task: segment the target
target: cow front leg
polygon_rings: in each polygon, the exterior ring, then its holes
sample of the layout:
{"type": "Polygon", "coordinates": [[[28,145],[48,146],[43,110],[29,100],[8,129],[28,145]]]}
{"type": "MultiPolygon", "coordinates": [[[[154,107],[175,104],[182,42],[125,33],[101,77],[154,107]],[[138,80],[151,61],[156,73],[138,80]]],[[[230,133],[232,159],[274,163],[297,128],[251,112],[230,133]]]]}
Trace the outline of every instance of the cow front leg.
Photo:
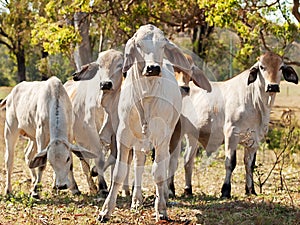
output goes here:
{"type": "Polygon", "coordinates": [[[131,208],[136,209],[138,209],[142,204],[143,200],[141,187],[142,183],[142,176],[144,171],[144,167],[146,159],[145,153],[141,151],[138,149],[139,150],[134,150],[134,187],[132,197],[132,201],[131,208]]]}
{"type": "MultiPolygon", "coordinates": [[[[36,198],[40,198],[39,193],[41,189],[42,186],[41,183],[43,172],[45,170],[45,166],[40,166],[42,167],[38,167],[37,178],[34,184],[33,183],[33,188],[31,192],[31,197],[36,198]]],[[[55,183],[55,180],[54,181],[55,183]]]]}
{"type": "Polygon", "coordinates": [[[153,163],[152,172],[156,186],[155,212],[156,216],[156,221],[162,220],[166,220],[168,219],[167,212],[167,206],[166,204],[168,196],[167,181],[167,172],[169,164],[170,156],[170,154],[168,148],[168,142],[166,143],[156,147],[155,150],[155,159],[153,163]]]}
{"type": "Polygon", "coordinates": [[[176,191],[175,193],[175,188],[174,179],[175,173],[178,167],[178,162],[181,150],[181,142],[182,138],[181,131],[181,122],[180,119],[177,123],[174,131],[171,138],[169,152],[170,150],[170,163],[168,173],[168,193],[169,197],[175,197],[176,191]]]}
{"type": "Polygon", "coordinates": [[[129,148],[122,144],[119,145],[116,163],[114,170],[112,184],[108,195],[104,203],[101,211],[98,217],[98,219],[102,222],[108,221],[115,208],[117,196],[119,190],[123,183],[127,173],[128,169],[128,165],[127,163],[130,150],[129,148]]]}
{"type": "MultiPolygon", "coordinates": [[[[47,143],[49,142],[49,138],[48,141],[45,137],[46,132],[43,130],[44,128],[42,125],[41,121],[39,124],[38,122],[36,133],[36,142],[37,150],[38,154],[40,152],[47,147],[47,143]]],[[[44,166],[38,167],[37,171],[37,178],[33,186],[33,188],[31,192],[31,196],[34,198],[38,198],[40,197],[39,194],[40,191],[42,186],[41,183],[43,172],[45,170],[46,166],[45,164],[44,166]]],[[[54,181],[55,183],[55,178],[54,181]]]]}
{"type": "Polygon", "coordinates": [[[184,194],[188,196],[190,196],[193,194],[192,189],[192,176],[194,165],[194,160],[197,153],[197,146],[198,140],[193,137],[187,135],[186,138],[186,146],[184,156],[184,160],[185,178],[185,183],[184,194]]]}
{"type": "Polygon", "coordinates": [[[103,170],[105,162],[104,161],[104,155],[101,149],[100,154],[100,156],[95,159],[95,164],[97,169],[98,177],[98,185],[99,189],[98,190],[99,194],[103,196],[107,196],[108,193],[107,186],[106,182],[104,178],[104,172],[103,170]]]}
{"type": "Polygon", "coordinates": [[[237,132],[235,132],[233,128],[229,128],[225,134],[225,167],[226,173],[224,182],[221,191],[221,198],[230,198],[231,196],[231,179],[232,173],[236,166],[236,148],[239,141],[239,137],[237,132]]]}
{"type": "MultiPolygon", "coordinates": [[[[29,165],[30,161],[32,160],[34,156],[37,152],[35,141],[33,141],[29,139],[28,138],[28,143],[25,149],[24,148],[25,157],[25,161],[26,165],[30,166],[29,165]]],[[[31,175],[31,180],[32,184],[34,184],[37,178],[36,169],[34,168],[32,169],[30,169],[31,175]]]]}
{"type": "Polygon", "coordinates": [[[246,173],[246,186],[245,184],[246,195],[250,195],[252,194],[257,195],[255,191],[253,177],[253,172],[255,167],[256,155],[257,148],[245,148],[244,153],[244,162],[246,173]]]}
{"type": "Polygon", "coordinates": [[[125,196],[130,196],[130,189],[132,185],[129,184],[129,180],[130,168],[131,163],[133,159],[133,150],[131,150],[129,154],[127,164],[129,165],[125,179],[123,183],[122,191],[122,195],[125,196]]]}
{"type": "Polygon", "coordinates": [[[95,184],[90,171],[90,167],[89,163],[87,159],[81,159],[80,162],[82,170],[86,177],[88,184],[90,192],[90,193],[94,194],[97,193],[97,186],[95,184]]]}
{"type": "Polygon", "coordinates": [[[71,162],[70,170],[68,175],[69,181],[70,179],[70,184],[69,189],[73,195],[80,195],[81,193],[75,180],[73,170],[73,158],[72,160],[72,164],[71,162]]]}

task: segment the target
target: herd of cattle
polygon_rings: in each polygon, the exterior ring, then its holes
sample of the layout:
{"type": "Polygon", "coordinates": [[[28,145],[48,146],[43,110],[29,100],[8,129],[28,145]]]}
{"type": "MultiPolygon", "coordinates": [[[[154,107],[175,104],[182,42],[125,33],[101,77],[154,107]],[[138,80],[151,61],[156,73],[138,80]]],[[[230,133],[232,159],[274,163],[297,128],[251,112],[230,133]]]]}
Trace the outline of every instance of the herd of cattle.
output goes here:
{"type": "MultiPolygon", "coordinates": [[[[143,172],[147,153],[153,149],[154,155],[152,173],[156,186],[155,212],[156,220],[167,219],[167,203],[169,195],[175,195],[174,176],[177,167],[179,154],[181,150],[181,141],[185,136],[186,144],[184,158],[186,193],[192,195],[192,172],[199,141],[209,154],[217,150],[221,144],[225,144],[225,163],[226,175],[221,191],[221,197],[231,197],[231,176],[236,164],[236,151],[238,143],[244,146],[244,161],[246,173],[246,194],[255,194],[253,179],[253,172],[257,149],[261,140],[267,132],[271,109],[282,76],[287,81],[298,84],[297,72],[283,62],[282,58],[272,52],[268,52],[261,56],[251,68],[225,82],[210,82],[188,56],[182,53],[180,49],[166,38],[161,30],[151,24],[140,27],[131,39],[126,44],[124,53],[114,50],[108,50],[100,53],[96,61],[84,66],[73,75],[73,80],[69,80],[63,85],[58,78],[52,77],[46,81],[23,82],[15,86],[11,92],[1,103],[1,107],[6,109],[6,116],[4,132],[6,148],[6,193],[12,193],[11,175],[14,157],[14,148],[19,135],[27,137],[29,141],[25,151],[26,162],[31,170],[33,185],[32,196],[38,198],[42,174],[48,160],[54,171],[54,188],[61,189],[69,188],[74,195],[80,193],[73,175],[72,152],[79,158],[91,192],[98,192],[107,196],[98,219],[102,221],[108,221],[115,207],[118,192],[123,184],[128,184],[129,165],[134,161],[134,184],[132,196],[132,207],[139,207],[143,201],[141,188],[143,172]],[[109,166],[113,167],[109,190],[104,177],[104,172],[109,166]],[[110,149],[110,156],[105,160],[106,149],[110,149]],[[98,186],[93,181],[95,174],[98,178],[98,186]]],[[[128,185],[123,185],[126,193],[130,194],[128,185]]]]}

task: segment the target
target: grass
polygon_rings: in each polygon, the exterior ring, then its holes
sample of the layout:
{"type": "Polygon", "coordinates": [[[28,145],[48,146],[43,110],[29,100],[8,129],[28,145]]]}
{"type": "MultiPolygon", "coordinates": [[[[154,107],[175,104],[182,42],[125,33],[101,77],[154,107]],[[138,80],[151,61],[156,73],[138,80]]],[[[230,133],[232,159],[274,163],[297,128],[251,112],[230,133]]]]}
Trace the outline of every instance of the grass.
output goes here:
{"type": "MultiPolygon", "coordinates": [[[[194,192],[194,197],[184,197],[183,192],[184,185],[183,180],[182,158],[176,176],[177,197],[169,200],[168,212],[171,220],[168,224],[262,224],[300,224],[300,197],[299,164],[289,165],[284,172],[287,178],[287,183],[291,197],[289,195],[287,190],[279,190],[279,183],[278,174],[274,173],[269,180],[264,188],[264,192],[256,196],[244,196],[244,167],[241,161],[243,152],[238,150],[238,164],[233,175],[232,186],[232,199],[226,200],[219,199],[220,190],[224,175],[223,155],[222,151],[212,159],[208,165],[201,157],[197,159],[193,178],[194,192]]],[[[20,143],[18,146],[13,176],[13,186],[14,194],[10,196],[0,195],[0,224],[98,224],[96,219],[104,201],[99,195],[90,195],[83,175],[78,164],[78,160],[75,160],[75,177],[83,194],[79,196],[73,196],[67,191],[53,192],[51,188],[52,180],[52,169],[48,165],[43,178],[43,187],[40,201],[29,197],[31,185],[29,179],[29,172],[24,165],[22,150],[20,143]]],[[[144,207],[137,211],[130,210],[130,198],[118,196],[117,207],[108,224],[156,224],[153,217],[154,187],[150,173],[151,169],[149,159],[145,170],[143,191],[144,197],[144,207]]],[[[264,162],[265,169],[271,168],[272,162],[272,152],[258,154],[258,163],[264,162]]],[[[2,169],[0,178],[1,190],[4,190],[4,169],[2,169]]],[[[1,169],[4,163],[1,159],[1,169]]]]}
{"type": "MultiPolygon", "coordinates": [[[[283,170],[286,186],[282,188],[279,177],[279,171],[275,170],[263,188],[263,193],[258,193],[258,196],[244,196],[244,177],[243,152],[240,148],[237,152],[237,165],[232,178],[232,199],[226,200],[220,199],[220,190],[225,175],[224,164],[224,154],[222,150],[212,158],[197,157],[193,177],[193,183],[194,197],[187,197],[183,196],[184,182],[183,161],[181,156],[178,169],[175,178],[177,197],[169,200],[168,213],[171,221],[161,223],[170,224],[216,224],[271,225],[300,224],[300,156],[297,152],[286,165],[283,170]]],[[[75,177],[82,192],[81,196],[72,196],[69,191],[54,192],[51,187],[53,182],[52,175],[53,171],[48,164],[42,181],[43,187],[40,201],[30,198],[30,191],[31,185],[29,171],[25,164],[23,150],[26,143],[22,138],[16,146],[14,168],[12,178],[14,193],[9,196],[3,195],[5,180],[3,131],[4,117],[3,110],[0,115],[0,225],[25,224],[98,224],[96,219],[103,204],[104,199],[97,195],[90,194],[77,158],[74,158],[74,167],[75,177]]],[[[130,209],[131,198],[119,196],[117,202],[117,207],[108,224],[155,224],[154,214],[154,198],[155,190],[151,172],[150,158],[148,159],[143,178],[143,184],[144,206],[140,209],[134,211],[130,209]]],[[[267,150],[258,152],[257,163],[262,171],[267,171],[271,168],[274,161],[274,152],[267,150]]],[[[289,89],[289,103],[299,99],[299,89],[289,89]]],[[[286,98],[284,88],[282,92],[277,98],[275,105],[284,104],[286,98]]],[[[279,116],[281,108],[276,108],[279,116]]],[[[109,181],[109,173],[107,172],[106,177],[109,181]]],[[[258,186],[255,191],[259,191],[258,186]]]]}

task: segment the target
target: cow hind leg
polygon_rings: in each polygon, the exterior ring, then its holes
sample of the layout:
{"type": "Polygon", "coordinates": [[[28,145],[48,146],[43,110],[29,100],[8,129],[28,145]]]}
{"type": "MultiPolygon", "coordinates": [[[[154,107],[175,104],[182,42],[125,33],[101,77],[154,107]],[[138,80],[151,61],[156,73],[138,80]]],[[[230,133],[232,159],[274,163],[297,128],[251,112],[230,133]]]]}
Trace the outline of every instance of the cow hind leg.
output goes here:
{"type": "Polygon", "coordinates": [[[244,162],[246,173],[246,186],[245,184],[246,195],[252,195],[250,194],[256,195],[255,188],[254,189],[253,172],[255,167],[256,155],[256,148],[245,148],[244,155],[244,162]]]}
{"type": "Polygon", "coordinates": [[[17,126],[9,126],[6,121],[4,133],[6,148],[5,154],[5,158],[6,178],[6,185],[5,190],[6,194],[10,194],[12,191],[11,176],[13,168],[14,154],[14,150],[16,142],[18,138],[17,126]]]}

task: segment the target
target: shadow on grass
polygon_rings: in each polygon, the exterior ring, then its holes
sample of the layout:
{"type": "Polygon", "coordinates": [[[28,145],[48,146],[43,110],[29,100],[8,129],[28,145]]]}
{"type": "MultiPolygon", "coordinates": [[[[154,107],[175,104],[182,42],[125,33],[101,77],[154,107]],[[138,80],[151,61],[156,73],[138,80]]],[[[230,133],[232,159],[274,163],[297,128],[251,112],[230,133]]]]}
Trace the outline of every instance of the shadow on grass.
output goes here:
{"type": "MultiPolygon", "coordinates": [[[[282,204],[272,202],[263,196],[237,197],[230,199],[221,199],[215,196],[200,193],[191,197],[181,196],[169,199],[168,208],[170,219],[167,224],[237,224],[261,224],[265,225],[288,224],[300,224],[300,212],[299,207],[292,207],[282,204]]],[[[6,204],[21,204],[25,207],[36,206],[47,206],[51,205],[62,206],[66,206],[73,205],[80,208],[94,206],[101,207],[106,199],[99,195],[82,194],[78,196],[73,196],[68,192],[53,193],[47,192],[38,200],[32,199],[30,195],[19,192],[13,195],[7,196],[0,195],[0,202],[6,204]]],[[[117,209],[125,209],[128,211],[123,211],[123,218],[126,216],[130,218],[134,218],[139,217],[139,212],[130,211],[131,198],[118,196],[117,205],[117,209]]],[[[155,196],[154,194],[146,195],[145,193],[143,207],[139,210],[143,212],[147,211],[153,213],[155,196]]],[[[116,215],[121,216],[120,212],[116,215]]],[[[121,222],[120,217],[117,221],[121,222]]]]}

